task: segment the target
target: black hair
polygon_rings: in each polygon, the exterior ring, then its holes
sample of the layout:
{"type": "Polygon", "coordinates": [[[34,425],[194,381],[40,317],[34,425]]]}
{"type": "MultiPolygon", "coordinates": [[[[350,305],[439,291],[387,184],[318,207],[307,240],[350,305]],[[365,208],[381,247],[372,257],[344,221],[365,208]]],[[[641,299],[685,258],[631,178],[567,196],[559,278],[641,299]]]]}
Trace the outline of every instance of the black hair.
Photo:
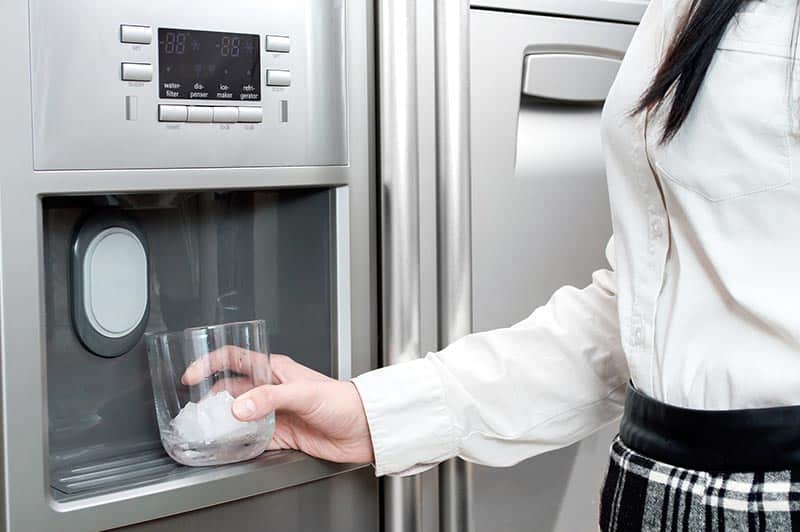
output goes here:
{"type": "MultiPolygon", "coordinates": [[[[671,104],[661,134],[661,144],[666,143],[676,135],[688,116],[720,42],[728,26],[736,15],[749,0],[693,0],[679,27],[652,82],[638,102],[633,114],[655,110],[671,99],[671,104]]],[[[792,39],[793,48],[797,45],[798,24],[796,18],[792,39]]],[[[794,67],[793,61],[790,76],[794,67]]]]}

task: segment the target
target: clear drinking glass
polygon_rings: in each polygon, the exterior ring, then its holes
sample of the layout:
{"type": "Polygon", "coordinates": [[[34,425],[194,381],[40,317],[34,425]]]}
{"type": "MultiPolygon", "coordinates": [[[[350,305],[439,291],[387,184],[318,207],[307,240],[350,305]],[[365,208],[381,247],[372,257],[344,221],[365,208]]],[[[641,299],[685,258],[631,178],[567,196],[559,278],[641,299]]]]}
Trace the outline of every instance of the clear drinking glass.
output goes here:
{"type": "Polygon", "coordinates": [[[240,422],[232,415],[231,406],[234,398],[251,389],[271,382],[271,371],[265,321],[259,320],[191,328],[183,331],[152,334],[147,335],[146,340],[156,411],[162,443],[168,454],[179,463],[191,466],[206,466],[226,464],[251,459],[264,452],[274,432],[274,413],[259,421],[240,422]]]}

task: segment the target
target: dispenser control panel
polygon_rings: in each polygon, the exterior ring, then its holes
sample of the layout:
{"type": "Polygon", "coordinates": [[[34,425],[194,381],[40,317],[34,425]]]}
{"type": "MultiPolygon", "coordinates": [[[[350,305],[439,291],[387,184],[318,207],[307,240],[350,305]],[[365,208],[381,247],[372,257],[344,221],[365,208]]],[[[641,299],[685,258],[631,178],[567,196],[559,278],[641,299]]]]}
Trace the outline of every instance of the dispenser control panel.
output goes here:
{"type": "Polygon", "coordinates": [[[257,101],[261,99],[259,35],[176,29],[158,28],[159,91],[161,98],[202,100],[243,101],[257,101]]]}
{"type": "Polygon", "coordinates": [[[100,11],[92,0],[77,0],[67,3],[51,0],[32,0],[32,92],[34,99],[35,167],[42,170],[138,168],[347,165],[345,34],[344,3],[316,0],[288,3],[282,0],[240,0],[236,9],[221,14],[213,0],[133,3],[114,0],[100,11]]]}

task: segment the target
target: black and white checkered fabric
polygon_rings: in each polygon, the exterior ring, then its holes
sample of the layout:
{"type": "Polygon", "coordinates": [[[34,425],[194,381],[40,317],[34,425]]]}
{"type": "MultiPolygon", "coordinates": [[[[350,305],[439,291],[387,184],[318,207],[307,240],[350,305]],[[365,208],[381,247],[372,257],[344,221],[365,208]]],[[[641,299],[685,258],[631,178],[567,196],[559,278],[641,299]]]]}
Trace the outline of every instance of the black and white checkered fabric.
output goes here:
{"type": "Polygon", "coordinates": [[[800,531],[800,470],[774,472],[738,473],[711,473],[680,468],[652,460],[631,450],[617,438],[612,445],[609,469],[601,497],[600,527],[603,532],[655,531],[660,532],[717,532],[800,531]]]}

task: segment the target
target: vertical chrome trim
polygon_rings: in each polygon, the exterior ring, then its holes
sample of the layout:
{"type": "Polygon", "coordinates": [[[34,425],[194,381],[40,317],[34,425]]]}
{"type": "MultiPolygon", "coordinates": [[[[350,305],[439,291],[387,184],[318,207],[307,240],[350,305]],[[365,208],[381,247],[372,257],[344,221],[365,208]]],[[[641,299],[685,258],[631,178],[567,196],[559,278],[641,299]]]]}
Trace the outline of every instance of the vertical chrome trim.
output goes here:
{"type": "Polygon", "coordinates": [[[421,484],[419,476],[398,478],[394,477],[387,477],[382,480],[384,505],[383,510],[383,532],[417,532],[422,530],[421,517],[421,484]]]}
{"type": "Polygon", "coordinates": [[[336,202],[335,220],[336,226],[336,282],[337,328],[337,378],[341,380],[349,380],[352,376],[352,372],[351,301],[351,279],[350,256],[351,252],[350,229],[350,192],[349,187],[340,187],[335,190],[336,202]]]}
{"type": "MultiPolygon", "coordinates": [[[[472,332],[472,289],[470,143],[470,107],[469,2],[465,0],[435,0],[436,51],[437,149],[438,174],[437,178],[439,259],[439,343],[443,347],[472,332]]],[[[470,467],[462,461],[455,459],[440,465],[440,532],[466,532],[472,530],[470,514],[470,467]]]]}
{"type": "MultiPolygon", "coordinates": [[[[377,4],[379,93],[380,197],[382,238],[383,342],[384,364],[389,365],[420,357],[420,276],[418,126],[417,121],[416,0],[379,0],[377,4]]],[[[383,531],[388,532],[414,532],[420,530],[419,477],[403,478],[388,478],[384,480],[383,531]]]]}

